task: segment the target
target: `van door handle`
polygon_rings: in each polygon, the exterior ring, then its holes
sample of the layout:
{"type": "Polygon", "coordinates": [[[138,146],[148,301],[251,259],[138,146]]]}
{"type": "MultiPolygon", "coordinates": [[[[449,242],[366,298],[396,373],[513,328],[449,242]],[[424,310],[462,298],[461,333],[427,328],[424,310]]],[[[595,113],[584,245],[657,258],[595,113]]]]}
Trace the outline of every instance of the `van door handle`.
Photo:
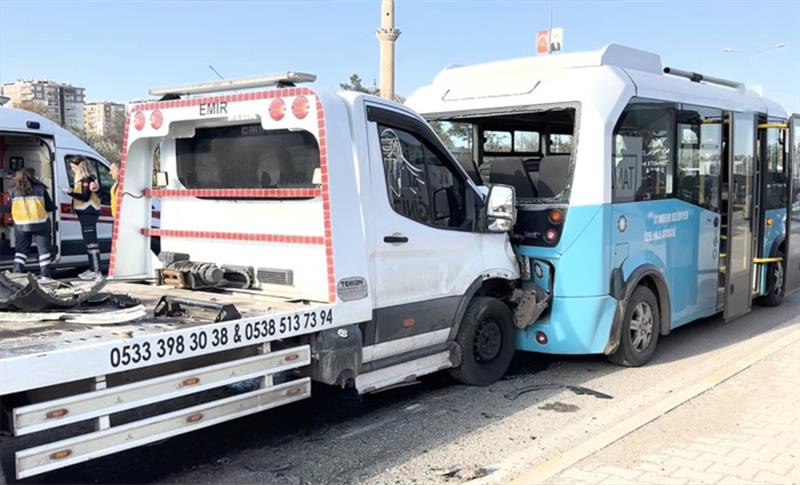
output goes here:
{"type": "Polygon", "coordinates": [[[387,243],[396,244],[400,244],[407,243],[409,238],[396,233],[390,236],[384,236],[383,240],[387,243]]]}

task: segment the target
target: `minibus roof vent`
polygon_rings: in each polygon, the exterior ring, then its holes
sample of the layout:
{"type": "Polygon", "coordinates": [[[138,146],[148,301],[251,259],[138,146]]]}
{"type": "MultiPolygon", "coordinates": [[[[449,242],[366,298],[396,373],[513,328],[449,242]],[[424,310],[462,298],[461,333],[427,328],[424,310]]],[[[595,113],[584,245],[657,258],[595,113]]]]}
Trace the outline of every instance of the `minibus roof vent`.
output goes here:
{"type": "Polygon", "coordinates": [[[744,91],[745,89],[745,84],[738,82],[715,77],[709,76],[694,72],[686,71],[669,67],[665,67],[663,73],[686,78],[693,82],[706,82],[724,86],[744,91]]]}
{"type": "Polygon", "coordinates": [[[289,71],[284,73],[228,80],[223,80],[159,88],[152,88],[148,90],[149,95],[167,97],[173,99],[182,95],[204,94],[235,90],[240,90],[274,86],[281,87],[292,87],[299,83],[313,82],[317,79],[317,75],[306,73],[289,71]]]}

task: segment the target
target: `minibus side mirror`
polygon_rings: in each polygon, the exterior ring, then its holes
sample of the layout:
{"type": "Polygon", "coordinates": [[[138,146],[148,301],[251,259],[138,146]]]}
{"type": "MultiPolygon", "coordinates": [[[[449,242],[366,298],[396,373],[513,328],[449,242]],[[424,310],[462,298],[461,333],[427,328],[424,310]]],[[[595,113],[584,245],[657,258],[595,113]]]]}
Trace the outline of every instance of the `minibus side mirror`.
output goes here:
{"type": "Polygon", "coordinates": [[[516,209],[515,192],[514,187],[500,184],[495,184],[490,189],[487,199],[486,210],[487,229],[491,232],[507,232],[513,227],[516,220],[516,209]]]}

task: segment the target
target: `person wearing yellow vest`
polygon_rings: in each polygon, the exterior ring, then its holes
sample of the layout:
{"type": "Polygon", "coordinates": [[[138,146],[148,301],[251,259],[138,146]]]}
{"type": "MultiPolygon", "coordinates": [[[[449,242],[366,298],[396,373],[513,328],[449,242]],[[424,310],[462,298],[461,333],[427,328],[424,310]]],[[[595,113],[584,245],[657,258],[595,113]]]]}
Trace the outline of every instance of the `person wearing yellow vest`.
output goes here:
{"type": "Polygon", "coordinates": [[[116,221],[116,217],[118,209],[118,198],[117,200],[119,185],[119,169],[120,167],[118,162],[111,162],[109,169],[110,174],[114,182],[112,186],[110,191],[111,201],[111,210],[112,216],[116,221]]]}
{"type": "Polygon", "coordinates": [[[98,185],[96,176],[88,160],[81,157],[74,157],[69,160],[73,176],[74,184],[72,189],[64,189],[65,193],[73,198],[72,207],[79,219],[84,243],[87,251],[90,266],[88,270],[78,275],[80,279],[89,280],[102,278],[100,267],[100,253],[97,235],[97,226],[101,206],[99,197],[96,192],[98,185]]]}
{"type": "Polygon", "coordinates": [[[16,172],[14,178],[14,184],[9,194],[10,202],[0,209],[4,214],[10,211],[14,224],[15,246],[15,257],[12,271],[19,273],[24,272],[28,253],[34,242],[37,247],[39,257],[40,275],[51,278],[50,264],[51,260],[51,226],[48,213],[55,211],[55,206],[47,191],[46,186],[35,177],[32,169],[21,169],[16,172]]]}

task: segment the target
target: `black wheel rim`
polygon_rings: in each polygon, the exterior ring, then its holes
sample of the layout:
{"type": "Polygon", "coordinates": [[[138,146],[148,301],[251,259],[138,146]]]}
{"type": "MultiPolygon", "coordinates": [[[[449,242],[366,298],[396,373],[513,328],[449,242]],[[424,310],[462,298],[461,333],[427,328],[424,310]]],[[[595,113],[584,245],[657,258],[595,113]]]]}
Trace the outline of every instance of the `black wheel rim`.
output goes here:
{"type": "Polygon", "coordinates": [[[783,294],[784,274],[784,270],[782,262],[776,262],[773,266],[773,294],[779,297],[783,294]]]}
{"type": "Polygon", "coordinates": [[[499,323],[493,319],[486,319],[481,321],[478,327],[473,340],[473,348],[475,357],[478,362],[485,363],[490,362],[496,359],[500,353],[502,347],[503,341],[501,328],[499,323]]]}

